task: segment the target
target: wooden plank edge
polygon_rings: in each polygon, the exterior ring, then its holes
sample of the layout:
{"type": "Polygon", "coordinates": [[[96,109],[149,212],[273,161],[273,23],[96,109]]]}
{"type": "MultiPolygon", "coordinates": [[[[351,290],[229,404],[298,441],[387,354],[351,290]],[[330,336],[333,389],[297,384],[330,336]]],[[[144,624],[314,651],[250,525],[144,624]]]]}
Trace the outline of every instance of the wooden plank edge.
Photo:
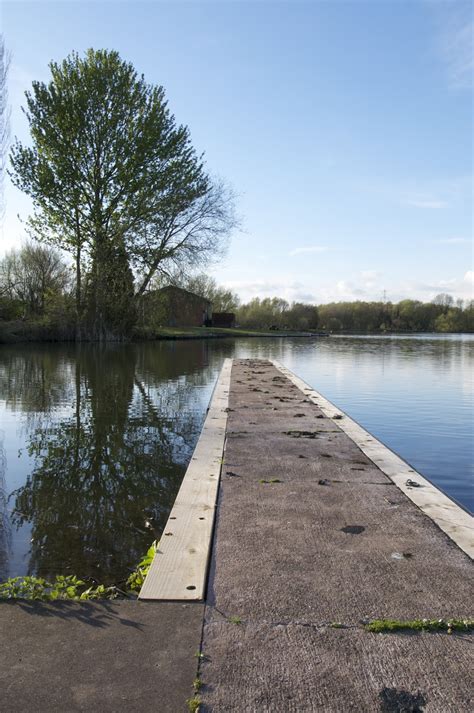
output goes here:
{"type": "Polygon", "coordinates": [[[397,454],[379,440],[348,415],[290,370],[276,360],[269,360],[277,369],[302,391],[304,395],[317,405],[327,417],[332,418],[337,414],[344,417],[335,421],[336,425],[349,436],[371,461],[426,515],[462,550],[472,559],[474,558],[474,518],[465,510],[397,454]],[[407,480],[417,484],[413,486],[408,485],[407,480]]]}
{"type": "Polygon", "coordinates": [[[173,532],[173,539],[162,536],[154,558],[139,594],[139,600],[172,601],[202,601],[205,595],[219,484],[225,445],[230,382],[233,359],[225,359],[212,393],[205,421],[201,433],[164,529],[163,533],[173,532]],[[186,526],[186,519],[198,518],[203,510],[211,518],[205,522],[205,554],[196,568],[196,563],[190,555],[195,536],[194,531],[188,528],[180,532],[178,522],[186,526]],[[205,496],[205,501],[189,502],[189,494],[195,487],[197,482],[205,496]],[[195,571],[189,588],[182,586],[183,570],[186,566],[195,571]],[[176,552],[177,541],[180,547],[176,552]]]}

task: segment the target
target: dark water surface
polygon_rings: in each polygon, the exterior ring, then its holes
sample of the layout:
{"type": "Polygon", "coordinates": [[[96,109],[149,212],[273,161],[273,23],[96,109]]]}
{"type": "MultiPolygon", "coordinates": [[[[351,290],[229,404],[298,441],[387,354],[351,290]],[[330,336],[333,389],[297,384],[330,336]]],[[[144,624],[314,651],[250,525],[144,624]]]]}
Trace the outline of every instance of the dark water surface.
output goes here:
{"type": "Polygon", "coordinates": [[[334,337],[327,339],[256,339],[161,342],[105,347],[86,345],[16,345],[0,347],[0,578],[35,573],[44,576],[73,573],[107,583],[122,581],[162,530],[201,429],[213,385],[225,356],[275,357],[316,388],[467,508],[473,508],[473,387],[474,337],[426,335],[407,337],[334,337]]]}

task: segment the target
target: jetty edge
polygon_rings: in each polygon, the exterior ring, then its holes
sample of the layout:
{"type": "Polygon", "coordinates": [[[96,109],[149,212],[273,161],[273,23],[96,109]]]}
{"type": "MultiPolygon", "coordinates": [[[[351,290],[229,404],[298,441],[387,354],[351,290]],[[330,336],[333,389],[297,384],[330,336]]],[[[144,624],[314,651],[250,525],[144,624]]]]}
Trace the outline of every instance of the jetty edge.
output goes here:
{"type": "Polygon", "coordinates": [[[214,389],[201,433],[169,516],[152,563],[140,592],[139,599],[146,600],[184,601],[189,600],[203,601],[205,595],[207,572],[210,554],[216,503],[225,444],[232,359],[225,359],[214,389]]]}

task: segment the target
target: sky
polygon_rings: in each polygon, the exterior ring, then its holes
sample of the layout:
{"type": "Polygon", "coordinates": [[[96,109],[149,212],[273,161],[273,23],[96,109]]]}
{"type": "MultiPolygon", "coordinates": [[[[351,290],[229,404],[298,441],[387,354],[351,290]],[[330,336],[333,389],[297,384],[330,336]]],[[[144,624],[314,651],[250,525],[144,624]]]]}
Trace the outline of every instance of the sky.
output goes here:
{"type": "MultiPolygon", "coordinates": [[[[218,282],[238,292],[242,300],[271,296],[317,303],[345,300],[416,299],[427,301],[442,291],[467,300],[473,298],[472,129],[472,80],[473,4],[462,1],[405,0],[274,2],[269,0],[204,2],[114,1],[11,2],[2,0],[0,20],[2,33],[12,56],[10,75],[11,133],[25,143],[29,140],[27,122],[20,109],[32,80],[49,80],[48,63],[89,47],[115,49],[152,83],[162,85],[177,122],[188,125],[195,150],[204,153],[209,172],[228,181],[236,193],[241,227],[232,234],[226,258],[208,269],[218,282]]],[[[0,255],[26,239],[21,221],[31,212],[30,201],[7,181],[5,195],[7,205],[0,243],[0,255]]]]}

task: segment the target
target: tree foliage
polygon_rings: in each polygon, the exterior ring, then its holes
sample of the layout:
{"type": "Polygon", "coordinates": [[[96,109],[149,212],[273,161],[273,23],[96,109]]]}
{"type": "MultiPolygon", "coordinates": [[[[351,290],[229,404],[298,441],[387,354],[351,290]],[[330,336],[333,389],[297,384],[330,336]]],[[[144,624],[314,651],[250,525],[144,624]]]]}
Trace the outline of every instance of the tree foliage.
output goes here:
{"type": "Polygon", "coordinates": [[[318,308],[313,305],[295,302],[290,305],[285,299],[275,298],[254,298],[247,304],[240,306],[237,315],[237,319],[240,326],[246,328],[268,329],[275,326],[279,329],[314,330],[318,325],[318,308]]]}
{"type": "Polygon", "coordinates": [[[279,298],[255,298],[246,304],[242,304],[237,311],[237,320],[240,326],[247,328],[264,329],[274,326],[283,329],[311,330],[318,329],[334,333],[341,332],[351,333],[360,332],[474,332],[474,301],[464,304],[460,299],[456,303],[451,296],[442,294],[435,297],[433,301],[425,303],[417,300],[403,300],[398,303],[370,302],[359,301],[330,303],[317,306],[301,303],[294,303],[290,306],[286,301],[279,298]]]}
{"type": "Polygon", "coordinates": [[[192,147],[188,127],[177,124],[167,105],[163,87],[151,85],[114,51],[89,49],[84,58],[73,52],[62,63],[50,63],[51,79],[49,83],[33,82],[32,90],[26,93],[26,114],[32,138],[31,147],[16,141],[11,152],[13,182],[33,199],[34,211],[28,222],[33,237],[68,250],[74,256],[76,273],[76,299],[78,318],[84,314],[82,272],[86,267],[86,308],[88,329],[93,338],[102,339],[125,332],[133,320],[133,268],[138,276],[138,294],[142,293],[155,273],[174,263],[200,263],[215,254],[222,239],[234,224],[232,196],[222,184],[214,183],[206,172],[202,158],[192,147]],[[119,320],[118,302],[124,312],[119,320]]]}
{"type": "Polygon", "coordinates": [[[63,296],[70,282],[70,273],[68,268],[57,251],[46,246],[27,244],[19,250],[13,250],[6,254],[0,262],[0,296],[9,301],[20,306],[22,316],[39,316],[44,314],[48,306],[54,298],[63,296]]]}

